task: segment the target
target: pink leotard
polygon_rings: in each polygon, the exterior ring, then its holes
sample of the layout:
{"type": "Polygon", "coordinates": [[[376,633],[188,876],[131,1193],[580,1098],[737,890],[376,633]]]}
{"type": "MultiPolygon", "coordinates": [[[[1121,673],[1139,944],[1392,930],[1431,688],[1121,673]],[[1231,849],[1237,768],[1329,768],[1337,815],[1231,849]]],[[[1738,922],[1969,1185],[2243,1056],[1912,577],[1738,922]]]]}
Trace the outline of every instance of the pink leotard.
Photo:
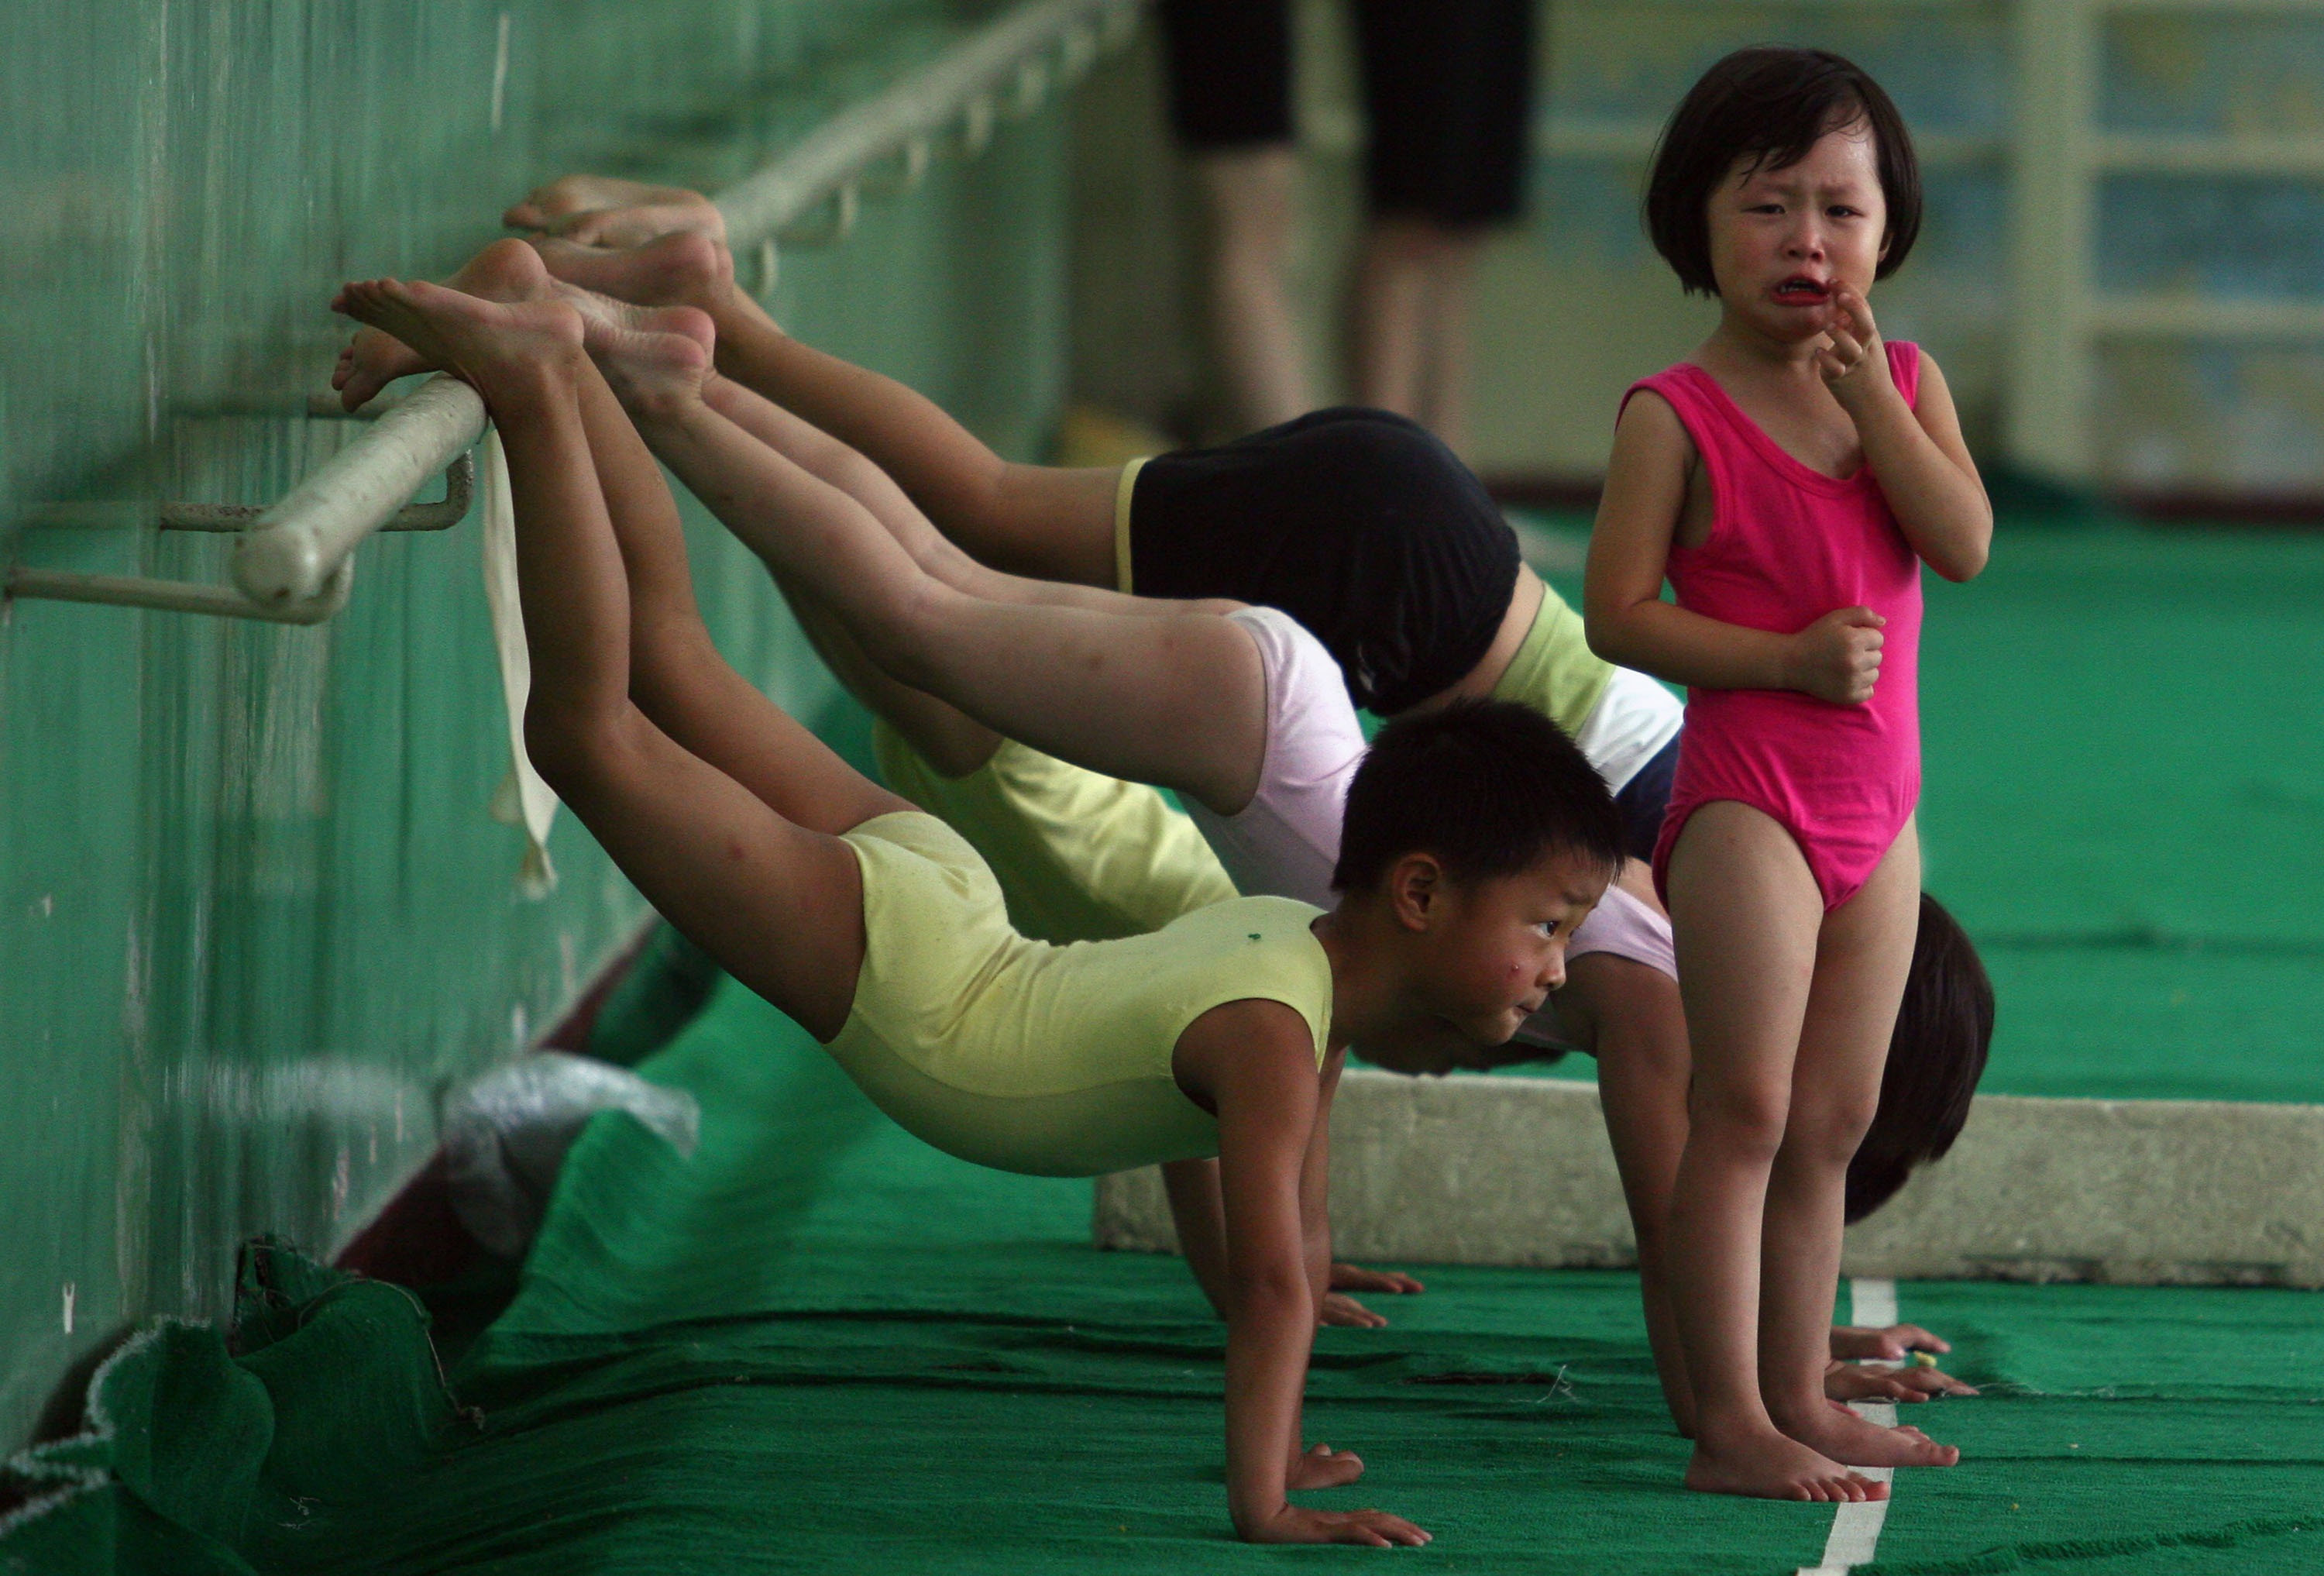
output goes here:
{"type": "MultiPolygon", "coordinates": [[[[1871,875],[1915,808],[1921,779],[1915,668],[1923,605],[1919,563],[1868,465],[1843,481],[1822,475],[1785,452],[1699,366],[1683,363],[1633,386],[1655,392],[1676,410],[1706,465],[1713,502],[1712,528],[1700,548],[1671,547],[1666,572],[1680,606],[1728,623],[1791,634],[1839,608],[1864,604],[1886,618],[1879,677],[1869,703],[1842,706],[1795,691],[1696,688],[1690,691],[1674,782],[1653,862],[1657,890],[1665,890],[1670,853],[1692,811],[1711,800],[1735,800],[1759,809],[1787,828],[1802,851],[1828,910],[1847,902],[1871,875]]],[[[1917,345],[1886,344],[1892,376],[1909,406],[1916,401],[1920,358],[1917,345]]]]}

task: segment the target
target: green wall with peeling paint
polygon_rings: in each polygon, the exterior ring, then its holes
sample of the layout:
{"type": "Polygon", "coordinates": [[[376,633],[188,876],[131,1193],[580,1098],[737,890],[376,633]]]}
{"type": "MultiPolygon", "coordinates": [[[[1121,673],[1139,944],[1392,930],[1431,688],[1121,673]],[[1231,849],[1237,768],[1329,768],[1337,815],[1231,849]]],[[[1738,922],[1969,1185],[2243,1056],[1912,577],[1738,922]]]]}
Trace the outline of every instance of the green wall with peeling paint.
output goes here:
{"type": "MultiPolygon", "coordinates": [[[[517,896],[521,836],[486,815],[507,750],[473,520],[446,534],[381,538],[361,550],[351,606],[313,631],[37,601],[0,610],[0,1441],[18,1439],[66,1366],[129,1319],[221,1313],[235,1242],[263,1230],[330,1249],[429,1151],[441,1089],[537,1035],[642,917],[641,903],[567,816],[551,844],[562,882],[541,902],[517,896]]],[[[48,567],[222,578],[226,543],[150,529],[157,500],[268,501],[347,438],[348,425],[303,416],[343,334],[323,303],[348,275],[443,272],[494,234],[499,207],[541,179],[587,167],[716,188],[957,36],[980,10],[898,0],[696,0],[685,5],[453,0],[249,0],[229,6],[93,0],[18,13],[0,60],[0,203],[12,217],[0,253],[0,559],[48,567]],[[69,528],[36,523],[57,502],[105,505],[69,528]]],[[[787,256],[771,305],[797,331],[925,388],[1010,452],[1037,450],[1062,397],[1063,122],[1055,110],[1006,130],[977,163],[940,168],[918,194],[872,209],[844,248],[787,256]]],[[[845,732],[850,717],[752,561],[688,509],[705,609],[735,664],[817,724],[845,732]]]]}

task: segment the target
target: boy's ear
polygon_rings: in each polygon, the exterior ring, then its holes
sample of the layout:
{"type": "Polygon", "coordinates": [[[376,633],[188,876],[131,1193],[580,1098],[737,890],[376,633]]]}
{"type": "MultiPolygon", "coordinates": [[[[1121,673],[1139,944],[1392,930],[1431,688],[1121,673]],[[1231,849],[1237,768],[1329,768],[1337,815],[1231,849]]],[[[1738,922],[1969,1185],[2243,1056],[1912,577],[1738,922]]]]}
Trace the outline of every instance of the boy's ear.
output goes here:
{"type": "Polygon", "coordinates": [[[1401,857],[1391,866],[1384,884],[1391,910],[1401,927],[1416,932],[1425,931],[1434,923],[1443,908],[1447,881],[1443,865],[1434,854],[1416,851],[1401,857]]]}

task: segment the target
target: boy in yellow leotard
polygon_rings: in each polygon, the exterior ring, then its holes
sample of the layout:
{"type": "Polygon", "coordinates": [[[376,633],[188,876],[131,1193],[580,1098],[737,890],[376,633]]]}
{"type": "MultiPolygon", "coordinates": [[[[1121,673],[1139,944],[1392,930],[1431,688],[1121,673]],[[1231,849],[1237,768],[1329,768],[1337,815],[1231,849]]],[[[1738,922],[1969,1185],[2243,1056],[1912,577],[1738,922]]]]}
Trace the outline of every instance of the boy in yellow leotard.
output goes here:
{"type": "MultiPolygon", "coordinates": [[[[1227,1488],[1236,1530],[1251,1541],[1421,1544],[1427,1534],[1384,1512],[1324,1513],[1288,1503],[1285,1491],[1351,1481],[1360,1460],[1300,1449],[1300,1394],[1324,1276],[1325,1103],[1351,1040],[1388,1065],[1427,1066],[1447,1048],[1503,1042],[1562,977],[1563,945],[1619,862],[1620,824],[1603,786],[1568,740],[1526,708],[1485,702],[1406,723],[1384,734],[1351,788],[1332,911],[1277,897],[1214,903],[1150,935],[1056,948],[1010,931],[992,875],[956,833],[853,771],[719,659],[696,611],[675,506],[608,379],[634,407],[685,406],[665,441],[713,447],[737,439],[697,405],[711,325],[684,308],[625,327],[556,300],[531,250],[509,242],[463,271],[464,291],[385,280],[346,286],[337,305],[478,388],[505,445],[515,508],[520,589],[534,675],[525,734],[533,762],[650,902],[742,982],[798,1019],[885,1109],[917,1133],[989,1165],[1056,1174],[1218,1154],[1227,1252],[1227,1488]]],[[[806,515],[848,506],[837,490],[798,472],[779,477],[770,504],[806,515]]],[[[1068,618],[1050,632],[1062,673],[1094,658],[1068,618]]]]}

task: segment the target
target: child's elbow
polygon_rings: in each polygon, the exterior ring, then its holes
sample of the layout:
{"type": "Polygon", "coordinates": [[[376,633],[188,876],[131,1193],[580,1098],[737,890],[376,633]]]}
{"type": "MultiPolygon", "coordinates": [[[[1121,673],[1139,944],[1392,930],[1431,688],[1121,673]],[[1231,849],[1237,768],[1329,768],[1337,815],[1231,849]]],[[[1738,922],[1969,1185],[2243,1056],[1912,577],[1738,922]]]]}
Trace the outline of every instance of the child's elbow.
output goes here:
{"type": "Polygon", "coordinates": [[[1989,530],[1984,539],[1964,546],[1945,557],[1945,560],[1932,565],[1945,580],[1957,584],[1965,583],[1977,577],[1987,567],[1990,554],[1989,530]]]}
{"type": "Polygon", "coordinates": [[[1623,666],[1621,634],[1618,616],[1601,610],[1585,613],[1583,626],[1585,641],[1591,651],[1603,660],[1623,666]]]}
{"type": "Polygon", "coordinates": [[[1287,1313],[1304,1317],[1312,1296],[1303,1264],[1282,1263],[1231,1271],[1229,1290],[1233,1316],[1244,1321],[1263,1321],[1287,1313]]]}

